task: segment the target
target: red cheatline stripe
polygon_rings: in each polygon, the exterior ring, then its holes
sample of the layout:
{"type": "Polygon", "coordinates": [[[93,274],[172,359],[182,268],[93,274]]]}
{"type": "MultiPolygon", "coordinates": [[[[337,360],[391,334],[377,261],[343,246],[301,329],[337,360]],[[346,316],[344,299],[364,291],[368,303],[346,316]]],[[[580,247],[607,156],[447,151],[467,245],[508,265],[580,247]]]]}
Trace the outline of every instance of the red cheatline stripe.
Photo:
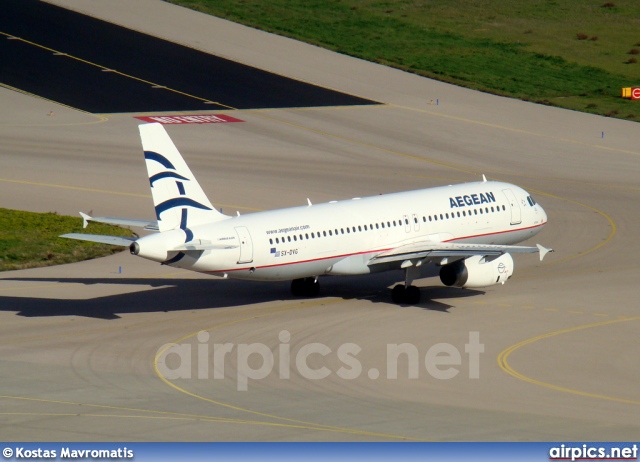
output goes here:
{"type": "MultiPolygon", "coordinates": [[[[347,254],[337,255],[313,259],[277,264],[255,267],[257,269],[271,268],[275,267],[299,264],[338,258],[343,258],[351,256],[387,251],[393,248],[389,248],[387,249],[371,250],[347,254]]],[[[537,228],[546,224],[546,222],[534,226],[505,231],[462,237],[456,238],[449,241],[443,241],[446,242],[457,240],[467,239],[492,235],[503,234],[537,228]]],[[[227,273],[237,271],[244,271],[249,270],[254,267],[244,267],[240,268],[210,271],[205,271],[206,274],[227,273]]]]}
{"type": "MultiPolygon", "coordinates": [[[[319,261],[337,258],[343,258],[351,256],[360,255],[371,253],[387,251],[393,248],[386,249],[372,250],[354,253],[325,257],[314,259],[304,260],[292,262],[261,266],[255,268],[258,269],[271,268],[276,267],[299,264],[317,261],[319,261]]],[[[209,274],[220,273],[226,273],[235,271],[239,271],[248,270],[252,267],[247,267],[245,268],[239,268],[226,270],[206,271],[205,273],[209,274]]]]}

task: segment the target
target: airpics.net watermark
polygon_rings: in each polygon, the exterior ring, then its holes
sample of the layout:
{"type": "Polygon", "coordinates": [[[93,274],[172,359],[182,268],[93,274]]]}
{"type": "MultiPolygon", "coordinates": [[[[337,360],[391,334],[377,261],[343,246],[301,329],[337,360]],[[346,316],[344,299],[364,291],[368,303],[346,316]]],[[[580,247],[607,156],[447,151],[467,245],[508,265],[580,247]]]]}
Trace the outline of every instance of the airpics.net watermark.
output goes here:
{"type": "MultiPolygon", "coordinates": [[[[364,368],[359,356],[363,349],[355,343],[344,343],[334,349],[322,343],[307,343],[293,352],[290,343],[291,333],[283,329],[278,336],[279,343],[272,348],[262,343],[212,343],[210,333],[204,330],[197,334],[197,345],[169,343],[158,348],[156,365],[160,375],[169,380],[197,378],[203,380],[212,378],[218,380],[229,378],[225,371],[225,365],[234,371],[238,391],[248,391],[249,381],[263,380],[270,376],[287,381],[294,373],[305,379],[314,380],[326,379],[334,374],[342,380],[353,380],[362,376],[364,368]]],[[[399,378],[419,379],[423,365],[427,375],[440,381],[455,378],[463,369],[467,369],[469,379],[478,379],[480,375],[480,354],[484,352],[484,344],[480,343],[479,332],[471,331],[463,348],[464,354],[455,345],[448,343],[436,343],[425,350],[410,343],[390,343],[386,345],[386,364],[381,374],[380,368],[371,367],[366,372],[368,378],[374,380],[385,377],[391,381],[399,378]]]]}

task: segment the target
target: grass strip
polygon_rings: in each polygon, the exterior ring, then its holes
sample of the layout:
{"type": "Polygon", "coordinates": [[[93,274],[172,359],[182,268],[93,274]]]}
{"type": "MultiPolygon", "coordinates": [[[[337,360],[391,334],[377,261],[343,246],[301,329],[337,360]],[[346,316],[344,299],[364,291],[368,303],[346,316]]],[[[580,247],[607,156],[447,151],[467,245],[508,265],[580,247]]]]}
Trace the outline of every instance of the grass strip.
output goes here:
{"type": "MultiPolygon", "coordinates": [[[[81,218],[62,216],[55,213],[36,213],[4,209],[0,208],[0,271],[14,270],[55,265],[80,261],[105,256],[122,250],[122,248],[108,245],[68,239],[58,238],[59,235],[72,232],[83,233],[81,218]]],[[[131,231],[121,228],[92,222],[89,234],[102,234],[122,236],[132,236],[131,231]]]]}
{"type": "Polygon", "coordinates": [[[570,109],[640,121],[640,102],[621,99],[621,87],[640,86],[640,30],[637,22],[640,17],[640,2],[632,0],[610,2],[587,0],[477,0],[433,0],[429,1],[401,0],[375,1],[367,0],[168,0],[174,3],[236,22],[327,48],[342,53],[477,90],[570,109]]]}

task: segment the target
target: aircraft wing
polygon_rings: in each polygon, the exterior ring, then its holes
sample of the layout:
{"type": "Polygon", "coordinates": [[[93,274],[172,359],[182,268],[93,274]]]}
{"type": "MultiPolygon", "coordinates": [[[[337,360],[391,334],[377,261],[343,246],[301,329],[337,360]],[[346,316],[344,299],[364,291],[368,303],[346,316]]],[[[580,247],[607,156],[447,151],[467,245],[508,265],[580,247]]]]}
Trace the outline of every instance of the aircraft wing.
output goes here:
{"type": "Polygon", "coordinates": [[[120,226],[125,226],[140,227],[150,231],[158,231],[159,229],[157,221],[132,219],[109,217],[92,217],[82,212],[79,212],[83,220],[83,228],[86,228],[89,222],[96,222],[120,226]]]}
{"type": "Polygon", "coordinates": [[[58,237],[80,240],[100,243],[114,245],[118,246],[129,247],[131,243],[135,241],[136,239],[132,237],[114,236],[102,235],[98,235],[75,233],[68,233],[58,237]]]}
{"type": "Polygon", "coordinates": [[[371,265],[394,262],[402,262],[416,260],[430,261],[441,263],[445,261],[449,263],[461,259],[476,255],[493,256],[497,256],[507,253],[539,253],[541,262],[547,253],[554,251],[538,244],[534,247],[506,245],[473,244],[453,243],[438,243],[430,241],[423,241],[401,246],[388,251],[382,252],[371,259],[368,264],[371,265]]]}

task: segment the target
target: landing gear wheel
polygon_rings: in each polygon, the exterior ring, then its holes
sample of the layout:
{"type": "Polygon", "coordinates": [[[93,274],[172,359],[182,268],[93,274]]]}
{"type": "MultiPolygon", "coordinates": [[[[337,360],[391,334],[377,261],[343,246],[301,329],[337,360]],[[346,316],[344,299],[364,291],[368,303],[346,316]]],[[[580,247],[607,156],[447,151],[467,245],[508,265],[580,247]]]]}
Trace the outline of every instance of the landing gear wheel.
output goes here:
{"type": "Polygon", "coordinates": [[[392,301],[397,304],[400,304],[404,302],[405,288],[406,287],[402,284],[397,284],[392,290],[392,301]]]}
{"type": "Polygon", "coordinates": [[[420,290],[415,286],[410,286],[405,289],[405,301],[407,304],[414,305],[419,303],[421,294],[420,295],[420,290]]]}
{"type": "Polygon", "coordinates": [[[292,281],[291,286],[291,292],[293,296],[298,296],[296,297],[303,296],[304,294],[304,279],[296,279],[292,281]]]}
{"type": "Polygon", "coordinates": [[[419,289],[415,286],[406,286],[402,284],[397,284],[392,290],[392,299],[394,303],[399,304],[406,304],[413,305],[419,303],[421,294],[419,289]]]}
{"type": "Polygon", "coordinates": [[[305,281],[306,295],[309,297],[317,297],[319,293],[319,283],[315,278],[311,277],[312,278],[306,278],[305,281]]]}
{"type": "Polygon", "coordinates": [[[319,293],[319,283],[313,276],[308,278],[298,279],[293,280],[291,286],[291,291],[293,296],[300,297],[317,297],[319,293]]]}

